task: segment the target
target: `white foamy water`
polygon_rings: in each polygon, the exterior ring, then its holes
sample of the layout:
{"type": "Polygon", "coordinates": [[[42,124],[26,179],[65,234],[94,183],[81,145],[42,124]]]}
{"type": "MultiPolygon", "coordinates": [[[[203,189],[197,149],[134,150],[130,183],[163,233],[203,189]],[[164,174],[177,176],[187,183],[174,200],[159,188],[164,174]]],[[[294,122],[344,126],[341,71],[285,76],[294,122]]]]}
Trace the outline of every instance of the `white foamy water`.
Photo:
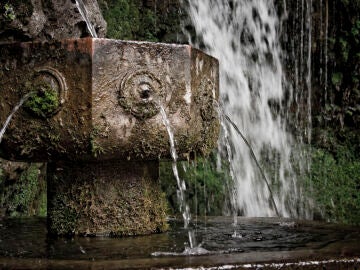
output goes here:
{"type": "MultiPolygon", "coordinates": [[[[280,45],[280,21],[278,17],[272,0],[191,0],[188,9],[196,34],[208,53],[219,59],[220,63],[220,97],[224,112],[238,127],[251,146],[273,188],[274,200],[281,216],[297,216],[299,211],[297,204],[300,200],[297,185],[297,179],[291,159],[295,158],[293,151],[294,139],[288,129],[287,120],[284,116],[288,115],[287,110],[293,96],[291,87],[285,89],[286,81],[282,65],[283,54],[280,45]]],[[[230,160],[235,192],[236,197],[235,208],[239,214],[247,216],[276,216],[275,210],[271,202],[271,195],[251,155],[251,151],[234,129],[226,123],[223,132],[227,138],[220,140],[220,152],[230,160]]],[[[303,64],[310,66],[311,61],[303,64]]],[[[306,78],[308,82],[312,78],[306,78]]]]}

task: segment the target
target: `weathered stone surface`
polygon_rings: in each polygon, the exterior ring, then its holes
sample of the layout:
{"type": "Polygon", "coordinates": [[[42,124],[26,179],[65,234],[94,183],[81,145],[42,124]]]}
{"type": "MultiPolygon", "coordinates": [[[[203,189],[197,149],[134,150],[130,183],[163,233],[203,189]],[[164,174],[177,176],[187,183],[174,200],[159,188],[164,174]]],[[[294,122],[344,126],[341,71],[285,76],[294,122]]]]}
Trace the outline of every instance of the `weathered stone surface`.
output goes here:
{"type": "MultiPolygon", "coordinates": [[[[0,15],[0,42],[12,42],[16,41],[20,42],[36,40],[41,41],[58,40],[68,38],[77,38],[90,36],[86,23],[77,9],[75,0],[69,0],[57,1],[53,0],[47,1],[36,0],[16,1],[6,1],[0,5],[1,14],[0,15]],[[7,4],[6,9],[4,4],[7,4]]],[[[97,33],[98,37],[104,37],[106,33],[106,23],[101,14],[97,1],[87,0],[83,0],[88,12],[89,18],[97,33]]]]}
{"type": "MultiPolygon", "coordinates": [[[[78,42],[74,41],[66,44],[57,41],[50,43],[35,43],[4,45],[0,46],[0,70],[0,109],[1,113],[0,122],[4,123],[7,116],[20,99],[26,92],[33,91],[40,92],[40,84],[52,85],[53,89],[58,91],[59,107],[56,114],[51,114],[46,117],[40,117],[33,114],[26,104],[17,112],[6,132],[1,145],[3,152],[3,157],[9,160],[21,160],[42,161],[56,160],[68,157],[81,155],[90,148],[89,143],[91,128],[91,46],[86,46],[87,42],[91,44],[91,39],[85,39],[78,42]]],[[[41,103],[37,109],[41,108],[41,103]]]]}
{"type": "MultiPolygon", "coordinates": [[[[42,41],[57,39],[83,37],[90,35],[85,22],[78,10],[74,0],[54,1],[28,0],[16,1],[6,0],[0,2],[0,43],[9,42],[21,42],[33,40],[42,41]]],[[[3,215],[26,215],[39,214],[38,210],[34,210],[38,205],[42,205],[45,197],[46,200],[46,189],[44,192],[44,177],[39,177],[37,185],[39,189],[43,192],[42,195],[32,194],[32,196],[38,195],[32,204],[20,208],[21,203],[16,203],[16,199],[22,197],[25,192],[29,195],[28,181],[21,181],[22,175],[31,170],[33,165],[29,164],[26,165],[18,162],[13,163],[6,161],[0,159],[0,179],[2,169],[4,181],[0,184],[4,188],[0,188],[0,217],[3,215]],[[11,179],[11,174],[16,174],[11,179]]],[[[106,23],[95,0],[83,0],[88,11],[88,15],[91,22],[94,26],[99,37],[104,37],[106,32],[106,23]]],[[[51,81],[52,79],[50,74],[42,71],[39,77],[45,77],[51,81]]],[[[3,78],[0,73],[0,82],[3,78]]],[[[42,215],[45,211],[40,211],[42,215]]],[[[19,56],[14,55],[15,58],[19,56]]]]}
{"type": "Polygon", "coordinates": [[[156,44],[144,42],[127,42],[114,40],[86,38],[47,42],[32,42],[0,45],[0,122],[3,122],[22,97],[29,93],[33,94],[15,115],[2,141],[0,156],[12,160],[50,161],[48,168],[48,200],[49,232],[57,234],[70,234],[93,235],[103,234],[122,235],[146,234],[166,230],[164,198],[158,185],[158,160],[170,158],[169,137],[160,112],[160,106],[164,108],[175,136],[177,153],[183,158],[197,154],[206,155],[215,147],[219,126],[217,110],[218,88],[218,64],[217,60],[187,45],[156,44]]]}
{"type": "Polygon", "coordinates": [[[0,109],[0,122],[4,122],[7,116],[23,95],[32,91],[38,92],[38,98],[43,98],[52,88],[58,102],[46,104],[47,108],[38,115],[33,113],[38,109],[35,103],[27,103],[14,117],[2,142],[3,157],[13,160],[36,160],[40,161],[63,160],[106,160],[110,159],[131,160],[156,160],[169,157],[169,138],[159,110],[160,104],[164,107],[175,135],[177,153],[186,155],[194,153],[206,154],[215,147],[219,126],[216,108],[218,95],[218,64],[217,60],[187,45],[154,44],[145,42],[126,42],[113,40],[86,38],[47,43],[26,43],[0,46],[0,109]]]}
{"type": "Polygon", "coordinates": [[[92,163],[56,163],[48,164],[48,225],[50,233],[65,235],[71,234],[90,235],[109,235],[113,236],[138,235],[162,232],[167,229],[166,214],[166,200],[159,187],[158,178],[158,162],[129,162],[107,161],[92,163]]]}

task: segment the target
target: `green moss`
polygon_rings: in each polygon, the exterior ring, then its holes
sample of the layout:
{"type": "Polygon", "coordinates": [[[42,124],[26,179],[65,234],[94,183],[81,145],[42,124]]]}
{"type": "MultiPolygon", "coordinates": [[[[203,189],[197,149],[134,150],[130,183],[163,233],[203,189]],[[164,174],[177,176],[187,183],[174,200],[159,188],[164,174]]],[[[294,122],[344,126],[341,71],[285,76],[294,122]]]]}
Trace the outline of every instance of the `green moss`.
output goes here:
{"type": "Polygon", "coordinates": [[[31,1],[32,0],[4,0],[6,1],[1,1],[0,6],[0,26],[6,27],[8,25],[12,24],[14,20],[15,21],[17,22],[19,21],[24,24],[27,24],[28,22],[29,17],[33,14],[33,5],[31,1]]]}
{"type": "MultiPolygon", "coordinates": [[[[0,208],[2,208],[6,216],[42,216],[46,215],[46,198],[47,194],[46,187],[46,183],[44,177],[44,171],[45,167],[41,164],[37,163],[28,164],[24,163],[13,163],[5,162],[6,164],[5,169],[0,169],[3,173],[0,172],[0,208]]],[[[0,159],[0,166],[4,165],[0,159]]]]}
{"type": "Polygon", "coordinates": [[[338,72],[339,73],[336,73],[332,74],[332,83],[336,86],[340,86],[343,79],[343,74],[338,72]]]}
{"type": "MultiPolygon", "coordinates": [[[[208,215],[222,215],[224,209],[229,206],[227,201],[226,184],[230,177],[223,171],[218,171],[216,168],[216,156],[214,153],[207,158],[198,158],[197,161],[192,164],[186,164],[188,162],[183,162],[184,164],[178,163],[178,167],[180,178],[185,180],[186,184],[186,190],[187,202],[193,214],[205,216],[208,215]]],[[[172,169],[172,165],[171,162],[162,162],[160,165],[160,179],[161,185],[167,197],[169,204],[171,214],[179,214],[177,195],[177,186],[172,169]]]]}
{"type": "Polygon", "coordinates": [[[349,46],[350,46],[346,38],[340,37],[339,40],[339,45],[340,43],[342,57],[345,62],[347,62],[349,57],[350,50],[349,46]]]}
{"type": "Polygon", "coordinates": [[[2,14],[5,19],[5,20],[9,21],[13,21],[16,17],[14,9],[12,5],[8,3],[7,4],[6,2],[2,8],[3,12],[2,14]]]}
{"type": "Polygon", "coordinates": [[[167,229],[166,214],[166,201],[155,178],[157,174],[153,167],[157,163],[152,163],[144,167],[137,162],[123,163],[117,161],[111,162],[94,163],[90,164],[84,163],[71,166],[74,164],[62,165],[63,171],[53,171],[50,164],[48,169],[49,191],[49,205],[48,212],[50,229],[51,233],[66,235],[72,234],[87,235],[110,235],[115,236],[138,235],[161,232],[167,229]],[[133,174],[137,174],[139,171],[143,172],[134,179],[133,174]]]}
{"type": "MultiPolygon", "coordinates": [[[[5,177],[3,173],[3,169],[0,167],[0,207],[1,209],[5,204],[5,177]]],[[[3,165],[0,162],[0,166],[3,165]]]]}
{"type": "MultiPolygon", "coordinates": [[[[149,5],[143,1],[139,0],[99,0],[99,4],[107,24],[107,37],[116,39],[133,40],[140,40],[170,42],[179,42],[179,38],[181,35],[181,19],[185,16],[186,12],[180,12],[180,1],[169,4],[165,2],[158,1],[155,5],[149,5]]],[[[181,38],[185,40],[185,36],[181,38]]]]}
{"type": "Polygon", "coordinates": [[[360,32],[360,20],[358,19],[357,19],[354,24],[351,30],[352,35],[355,40],[355,43],[358,44],[359,44],[360,32]]]}
{"type": "Polygon", "coordinates": [[[112,1],[100,2],[103,12],[103,14],[107,22],[108,31],[107,36],[112,38],[119,39],[133,39],[136,32],[139,31],[140,23],[140,16],[139,11],[135,2],[133,1],[121,0],[116,1],[112,1]]]}
{"type": "Polygon", "coordinates": [[[9,215],[14,216],[29,215],[34,214],[35,211],[32,206],[34,201],[35,201],[39,191],[38,179],[39,177],[39,170],[36,165],[32,165],[23,172],[18,180],[12,188],[12,193],[10,190],[11,195],[8,199],[8,207],[7,212],[8,210],[9,215]]]}
{"type": "Polygon", "coordinates": [[[47,194],[46,192],[42,192],[40,195],[39,201],[38,216],[42,217],[46,217],[47,215],[47,194]]]}
{"type": "Polygon", "coordinates": [[[36,116],[45,118],[51,115],[56,112],[60,104],[59,99],[59,95],[57,91],[52,88],[50,84],[44,83],[40,83],[31,89],[30,92],[34,92],[37,94],[32,95],[24,104],[25,108],[36,116]]]}
{"type": "MultiPolygon", "coordinates": [[[[4,180],[3,170],[0,166],[0,186],[3,184],[4,180]]],[[[1,166],[1,162],[0,164],[1,166]]]]}
{"type": "Polygon", "coordinates": [[[147,228],[154,227],[153,232],[164,232],[168,230],[168,224],[166,220],[167,213],[168,211],[168,207],[166,199],[166,195],[160,190],[158,185],[153,183],[144,183],[143,200],[143,204],[145,209],[145,213],[147,222],[147,228]]]}
{"type": "Polygon", "coordinates": [[[68,205],[66,196],[60,194],[55,196],[51,202],[52,207],[49,218],[50,221],[49,226],[49,232],[53,234],[64,235],[69,235],[73,234],[75,229],[77,225],[78,216],[75,210],[68,205]]]}
{"type": "Polygon", "coordinates": [[[91,139],[90,142],[91,148],[91,152],[94,157],[97,157],[104,153],[105,153],[105,151],[103,147],[97,143],[96,142],[94,139],[91,139]]]}
{"type": "Polygon", "coordinates": [[[160,191],[158,186],[146,181],[142,181],[141,188],[138,190],[130,190],[133,192],[124,193],[120,195],[121,200],[125,203],[118,209],[118,213],[123,216],[121,224],[110,234],[113,236],[126,236],[145,235],[151,233],[158,233],[167,231],[169,227],[166,218],[168,209],[165,194],[160,191]]]}
{"type": "Polygon", "coordinates": [[[105,153],[106,152],[104,148],[99,144],[97,143],[96,139],[99,135],[100,137],[100,132],[98,128],[94,127],[90,135],[90,146],[91,152],[94,157],[98,157],[100,155],[105,153]]]}
{"type": "MultiPolygon", "coordinates": [[[[328,9],[334,11],[329,13],[329,24],[327,29],[329,34],[328,50],[328,62],[327,69],[330,75],[326,85],[314,85],[313,89],[319,88],[315,95],[318,100],[322,93],[326,93],[322,107],[314,118],[315,129],[313,130],[312,155],[311,175],[308,182],[309,190],[314,200],[314,205],[318,207],[320,215],[323,219],[334,222],[360,225],[360,134],[359,130],[360,122],[360,95],[359,86],[360,76],[359,71],[360,57],[360,19],[359,15],[360,1],[341,0],[328,3],[328,9]],[[322,90],[327,86],[327,92],[322,90]]],[[[320,55],[318,54],[314,56],[314,60],[320,55]]]]}

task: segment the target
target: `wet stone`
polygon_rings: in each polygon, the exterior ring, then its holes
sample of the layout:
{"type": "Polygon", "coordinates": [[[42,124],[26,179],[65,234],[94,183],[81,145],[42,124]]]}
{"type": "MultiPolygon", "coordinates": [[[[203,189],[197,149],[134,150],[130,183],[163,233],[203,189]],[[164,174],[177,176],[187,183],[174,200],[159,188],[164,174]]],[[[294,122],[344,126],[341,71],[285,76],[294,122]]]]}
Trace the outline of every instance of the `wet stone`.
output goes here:
{"type": "Polygon", "coordinates": [[[107,161],[94,163],[64,163],[60,162],[48,164],[48,225],[50,234],[96,236],[120,236],[141,235],[166,231],[168,227],[166,220],[166,200],[159,187],[158,178],[158,162],[129,162],[107,161]]]}
{"type": "Polygon", "coordinates": [[[194,153],[205,155],[215,148],[219,129],[219,121],[217,113],[218,85],[218,60],[186,45],[158,44],[143,42],[131,42],[103,39],[84,38],[40,43],[34,42],[0,45],[0,62],[5,64],[0,66],[0,104],[4,104],[0,114],[0,121],[3,122],[21,97],[30,92],[36,93],[14,117],[3,139],[3,156],[10,160],[52,161],[65,160],[147,160],[170,159],[168,136],[159,111],[160,105],[164,107],[175,135],[179,155],[194,153]],[[199,62],[203,63],[201,69],[196,66],[199,62]]]}
{"type": "Polygon", "coordinates": [[[170,159],[169,137],[159,110],[162,105],[173,131],[176,143],[176,150],[180,160],[190,156],[209,154],[216,145],[219,128],[219,121],[217,113],[218,87],[218,60],[187,45],[123,41],[95,38],[83,38],[46,42],[31,42],[8,44],[0,44],[0,93],[0,123],[4,122],[14,107],[25,94],[34,93],[14,116],[1,142],[1,157],[11,160],[48,162],[48,201],[49,233],[63,235],[112,235],[116,236],[148,234],[165,231],[167,227],[165,199],[157,182],[158,178],[159,160],[170,159]]]}

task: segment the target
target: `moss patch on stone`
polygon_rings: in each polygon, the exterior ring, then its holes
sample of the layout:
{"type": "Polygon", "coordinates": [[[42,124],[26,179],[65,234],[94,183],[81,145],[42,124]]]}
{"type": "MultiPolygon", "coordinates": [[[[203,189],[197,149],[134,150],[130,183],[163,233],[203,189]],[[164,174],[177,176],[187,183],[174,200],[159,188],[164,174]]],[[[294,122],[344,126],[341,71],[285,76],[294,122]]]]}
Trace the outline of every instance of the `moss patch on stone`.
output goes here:
{"type": "Polygon", "coordinates": [[[51,209],[48,216],[49,220],[50,220],[48,228],[50,234],[63,235],[69,235],[73,234],[77,225],[78,216],[75,210],[69,206],[66,195],[58,194],[52,200],[50,205],[51,209]]]}
{"type": "Polygon", "coordinates": [[[142,235],[166,231],[168,227],[166,220],[167,203],[157,180],[158,176],[158,162],[130,162],[108,161],[107,162],[70,164],[66,163],[50,164],[48,168],[49,202],[48,212],[50,233],[61,235],[70,235],[75,234],[89,236],[101,235],[120,236],[142,235]]]}
{"type": "Polygon", "coordinates": [[[2,169],[0,173],[0,211],[9,216],[30,216],[35,215],[42,216],[46,215],[46,189],[43,175],[41,173],[42,164],[30,164],[20,163],[10,164],[8,161],[6,166],[2,164],[5,168],[2,169]]]}
{"type": "Polygon", "coordinates": [[[55,113],[60,105],[59,99],[59,95],[58,91],[54,90],[49,84],[43,82],[33,87],[30,92],[35,93],[26,101],[24,105],[26,109],[36,116],[45,118],[55,113]]]}

